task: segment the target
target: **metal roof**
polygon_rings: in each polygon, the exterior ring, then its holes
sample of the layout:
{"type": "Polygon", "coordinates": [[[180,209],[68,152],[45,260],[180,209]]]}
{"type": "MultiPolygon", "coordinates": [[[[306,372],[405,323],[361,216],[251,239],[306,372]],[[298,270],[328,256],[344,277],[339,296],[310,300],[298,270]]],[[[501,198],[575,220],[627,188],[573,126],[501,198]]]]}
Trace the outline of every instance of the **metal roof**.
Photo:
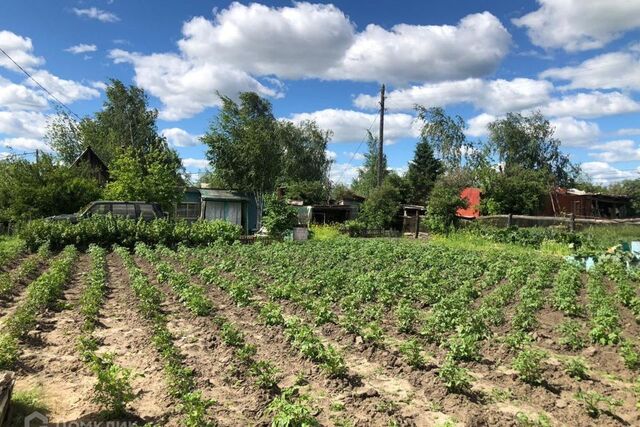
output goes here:
{"type": "Polygon", "coordinates": [[[201,188],[197,190],[200,192],[202,200],[213,200],[236,201],[249,201],[249,198],[243,194],[238,192],[226,190],[216,189],[205,189],[201,188]]]}

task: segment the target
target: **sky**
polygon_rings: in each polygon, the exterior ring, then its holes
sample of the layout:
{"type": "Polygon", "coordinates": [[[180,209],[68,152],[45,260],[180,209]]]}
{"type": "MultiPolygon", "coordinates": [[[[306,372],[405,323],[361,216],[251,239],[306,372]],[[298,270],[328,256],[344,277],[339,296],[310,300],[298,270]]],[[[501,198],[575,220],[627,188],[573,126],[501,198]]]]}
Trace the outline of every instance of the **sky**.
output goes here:
{"type": "MultiPolygon", "coordinates": [[[[334,161],[331,173],[332,180],[349,183],[362,163],[367,128],[377,133],[380,84],[386,84],[385,149],[390,167],[403,172],[412,158],[420,130],[413,106],[441,106],[466,120],[468,139],[479,142],[487,137],[486,124],[511,112],[541,111],[551,121],[566,153],[595,181],[606,184],[640,176],[640,0],[431,0],[358,0],[323,2],[264,1],[260,3],[219,1],[121,0],[3,0],[0,6],[0,47],[56,98],[82,118],[102,109],[105,87],[111,77],[143,88],[159,113],[158,128],[181,156],[186,170],[196,176],[207,168],[206,148],[198,141],[218,112],[219,93],[235,98],[240,91],[255,91],[272,101],[275,116],[296,122],[311,119],[334,134],[327,153],[334,161]]],[[[0,155],[49,150],[43,139],[48,121],[55,112],[56,101],[0,53],[0,155]]]]}

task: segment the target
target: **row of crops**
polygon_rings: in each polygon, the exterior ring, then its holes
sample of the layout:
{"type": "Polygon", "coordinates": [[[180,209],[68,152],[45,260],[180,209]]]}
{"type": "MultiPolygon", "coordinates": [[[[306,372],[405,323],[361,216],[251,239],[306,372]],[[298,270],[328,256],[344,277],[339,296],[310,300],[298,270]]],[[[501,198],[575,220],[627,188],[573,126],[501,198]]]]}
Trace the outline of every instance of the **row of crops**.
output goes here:
{"type": "Polygon", "coordinates": [[[141,327],[149,331],[149,342],[160,363],[166,391],[174,403],[171,416],[180,415],[176,425],[195,426],[269,421],[274,425],[353,425],[367,421],[377,425],[463,425],[481,420],[492,425],[630,425],[640,419],[640,347],[640,275],[612,259],[587,272],[556,257],[535,253],[475,250],[409,241],[340,239],[320,242],[239,245],[220,244],[204,248],[150,246],[139,242],[133,250],[118,246],[111,252],[92,245],[85,255],[70,245],[52,258],[47,244],[30,256],[17,244],[14,258],[7,254],[7,278],[39,273],[32,281],[16,279],[7,299],[12,307],[0,320],[0,366],[20,369],[21,353],[31,344],[26,334],[51,310],[60,310],[59,302],[70,283],[81,288],[75,301],[66,307],[82,322],[75,338],[78,357],[95,386],[87,401],[114,419],[136,412],[140,394],[133,385],[138,375],[119,352],[106,351],[99,335],[104,304],[116,291],[115,280],[125,280],[141,327]],[[205,359],[227,364],[233,380],[208,377],[205,359]],[[207,339],[213,351],[193,353],[186,340],[207,339]],[[236,392],[250,396],[251,408],[237,408],[238,400],[225,402],[236,392]],[[90,267],[85,273],[73,269],[81,256],[90,267]],[[199,325],[184,337],[178,326],[199,325]]]}

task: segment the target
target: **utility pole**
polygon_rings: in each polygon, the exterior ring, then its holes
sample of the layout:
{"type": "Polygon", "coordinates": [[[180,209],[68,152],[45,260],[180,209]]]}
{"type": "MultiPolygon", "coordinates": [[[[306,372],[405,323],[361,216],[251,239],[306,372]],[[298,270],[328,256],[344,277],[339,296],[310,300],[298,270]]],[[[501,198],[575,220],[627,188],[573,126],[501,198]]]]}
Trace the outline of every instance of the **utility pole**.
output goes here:
{"type": "Polygon", "coordinates": [[[380,119],[378,149],[377,172],[377,184],[379,188],[382,185],[383,177],[383,154],[384,128],[385,96],[385,86],[383,83],[381,87],[380,102],[380,119]]]}
{"type": "Polygon", "coordinates": [[[39,163],[40,156],[39,153],[39,149],[36,149],[35,152],[36,163],[39,163]]]}

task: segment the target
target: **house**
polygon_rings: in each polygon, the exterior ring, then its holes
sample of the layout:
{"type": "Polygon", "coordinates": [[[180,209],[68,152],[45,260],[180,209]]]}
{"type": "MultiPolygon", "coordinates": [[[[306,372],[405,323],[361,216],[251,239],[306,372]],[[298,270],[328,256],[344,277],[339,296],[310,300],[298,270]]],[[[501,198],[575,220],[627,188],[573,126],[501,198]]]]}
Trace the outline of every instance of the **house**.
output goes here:
{"type": "Polygon", "coordinates": [[[616,196],[599,193],[591,193],[575,189],[571,189],[555,188],[545,200],[543,209],[540,215],[551,216],[560,216],[572,214],[580,218],[604,218],[615,219],[628,217],[627,208],[630,202],[630,198],[626,196],[616,196]]]}
{"type": "Polygon", "coordinates": [[[71,167],[77,167],[88,166],[91,173],[99,182],[102,185],[106,184],[109,177],[108,167],[93,150],[89,145],[76,159],[72,164],[71,167]]]}
{"type": "Polygon", "coordinates": [[[207,220],[225,220],[238,225],[241,225],[247,234],[253,232],[257,226],[257,207],[255,199],[251,193],[242,192],[220,189],[215,189],[192,187],[187,187],[184,192],[182,200],[176,205],[175,212],[176,219],[184,219],[188,221],[195,221],[200,219],[207,220]]]}

